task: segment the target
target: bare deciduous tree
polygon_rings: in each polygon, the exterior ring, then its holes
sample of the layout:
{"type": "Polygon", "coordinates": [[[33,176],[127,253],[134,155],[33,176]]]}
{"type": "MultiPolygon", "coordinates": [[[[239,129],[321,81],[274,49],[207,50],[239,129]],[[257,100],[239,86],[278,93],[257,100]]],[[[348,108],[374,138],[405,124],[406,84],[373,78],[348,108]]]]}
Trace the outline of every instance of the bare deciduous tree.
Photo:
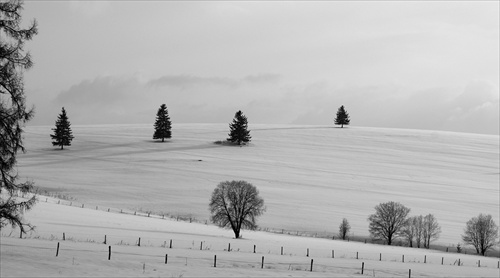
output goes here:
{"type": "Polygon", "coordinates": [[[339,236],[344,240],[345,240],[351,228],[351,227],[347,219],[345,218],[344,217],[339,227],[339,236]]]}
{"type": "Polygon", "coordinates": [[[415,216],[413,220],[414,220],[413,225],[414,223],[415,231],[415,239],[416,247],[419,248],[421,247],[423,239],[424,239],[423,228],[423,219],[422,215],[418,216],[415,216]]]}
{"type": "Polygon", "coordinates": [[[498,227],[493,220],[491,215],[480,214],[479,216],[471,218],[466,224],[463,236],[462,234],[462,239],[466,244],[474,246],[478,254],[485,255],[487,251],[498,243],[496,240],[498,236],[498,227]]]}
{"type": "Polygon", "coordinates": [[[431,242],[439,238],[439,234],[441,233],[441,228],[437,221],[437,219],[431,214],[427,214],[423,219],[423,231],[424,247],[428,249],[430,248],[430,242],[431,242]]]}
{"type": "Polygon", "coordinates": [[[245,181],[225,181],[218,184],[212,194],[209,206],[211,214],[211,221],[221,227],[231,228],[235,234],[235,238],[239,238],[240,234],[241,228],[255,229],[257,227],[256,222],[256,218],[265,212],[264,201],[259,195],[257,188],[251,184],[245,181]]]}
{"type": "Polygon", "coordinates": [[[368,219],[369,223],[369,230],[372,237],[376,239],[381,239],[386,241],[388,245],[391,245],[394,239],[400,236],[404,235],[404,229],[407,224],[407,217],[410,211],[410,209],[399,203],[390,201],[392,202],[382,203],[375,207],[376,212],[374,214],[370,215],[368,219]]]}
{"type": "Polygon", "coordinates": [[[437,239],[441,231],[441,229],[436,219],[432,214],[429,214],[424,217],[423,215],[415,216],[409,218],[406,225],[404,229],[404,235],[408,242],[409,247],[413,247],[413,241],[415,241],[416,248],[420,248],[422,246],[428,249],[430,246],[430,242],[437,239]]]}
{"type": "Polygon", "coordinates": [[[416,237],[417,237],[418,231],[417,232],[418,226],[418,218],[415,216],[408,218],[403,234],[406,239],[408,243],[409,247],[413,247],[413,242],[416,237]]]}

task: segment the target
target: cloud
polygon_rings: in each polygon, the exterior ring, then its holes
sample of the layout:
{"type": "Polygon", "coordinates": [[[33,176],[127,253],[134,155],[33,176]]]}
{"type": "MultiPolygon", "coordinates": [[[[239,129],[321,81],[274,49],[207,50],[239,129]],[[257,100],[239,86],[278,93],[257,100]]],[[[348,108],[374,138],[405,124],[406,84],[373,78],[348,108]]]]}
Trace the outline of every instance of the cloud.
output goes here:
{"type": "Polygon", "coordinates": [[[274,83],[279,81],[281,77],[276,74],[261,74],[257,75],[249,75],[244,77],[240,79],[229,78],[225,77],[203,77],[188,75],[168,75],[157,78],[152,80],[148,82],[148,85],[155,87],[167,86],[180,88],[184,89],[188,87],[201,86],[220,86],[224,87],[235,88],[247,84],[257,84],[274,83]]]}
{"type": "Polygon", "coordinates": [[[129,121],[133,121],[134,117],[137,117],[134,105],[134,103],[140,103],[143,90],[143,86],[136,77],[125,77],[107,76],[105,77],[98,77],[92,80],[84,80],[59,93],[56,97],[52,106],[65,107],[71,117],[75,123],[85,124],[123,123],[129,121]]]}
{"type": "Polygon", "coordinates": [[[111,3],[107,1],[75,1],[73,0],[68,2],[72,11],[76,13],[79,13],[87,17],[93,17],[100,16],[104,14],[110,9],[110,5],[111,3]]]}
{"type": "Polygon", "coordinates": [[[106,76],[82,81],[59,93],[47,107],[41,102],[36,104],[37,116],[48,117],[44,123],[53,123],[62,106],[65,107],[73,124],[111,124],[148,123],[153,121],[157,109],[163,102],[167,105],[173,123],[219,123],[230,122],[235,112],[241,109],[247,116],[250,123],[332,125],[338,107],[344,105],[351,116],[351,125],[381,127],[438,130],[499,134],[499,97],[498,88],[488,82],[474,81],[461,88],[439,87],[415,90],[400,85],[390,84],[382,84],[367,86],[337,85],[324,81],[297,84],[283,83],[280,75],[262,74],[258,75],[248,75],[241,78],[217,77],[203,77],[191,75],[174,75],[151,79],[141,79],[136,76],[106,76]]]}

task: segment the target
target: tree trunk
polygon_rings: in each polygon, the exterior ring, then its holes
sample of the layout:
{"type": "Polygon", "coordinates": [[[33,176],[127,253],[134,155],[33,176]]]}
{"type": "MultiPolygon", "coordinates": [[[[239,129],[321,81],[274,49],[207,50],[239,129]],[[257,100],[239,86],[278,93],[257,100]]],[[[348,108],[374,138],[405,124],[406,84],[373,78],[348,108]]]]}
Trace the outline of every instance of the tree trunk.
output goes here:
{"type": "Polygon", "coordinates": [[[240,230],[234,230],[235,236],[236,239],[240,238],[240,230]]]}
{"type": "Polygon", "coordinates": [[[162,142],[164,142],[164,137],[162,137],[162,142]]]}
{"type": "Polygon", "coordinates": [[[63,150],[63,146],[65,145],[61,144],[61,150],[63,150]]]}

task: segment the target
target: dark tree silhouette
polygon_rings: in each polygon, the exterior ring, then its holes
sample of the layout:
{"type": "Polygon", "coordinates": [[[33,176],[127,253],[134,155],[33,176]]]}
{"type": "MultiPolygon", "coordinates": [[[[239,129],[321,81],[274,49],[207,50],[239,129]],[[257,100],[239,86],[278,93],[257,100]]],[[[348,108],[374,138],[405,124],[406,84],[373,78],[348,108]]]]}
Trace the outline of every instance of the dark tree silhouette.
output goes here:
{"type": "Polygon", "coordinates": [[[63,106],[61,113],[58,117],[55,124],[55,128],[51,130],[55,133],[50,135],[53,141],[52,140],[52,145],[55,146],[60,146],[61,150],[62,150],[64,146],[71,146],[71,141],[75,138],[72,134],[71,125],[66,114],[64,107],[63,106]]]}
{"type": "Polygon", "coordinates": [[[497,244],[496,240],[498,236],[498,227],[493,220],[491,215],[480,214],[479,216],[471,218],[466,224],[463,236],[462,234],[462,239],[466,244],[474,246],[478,254],[485,255],[487,251],[493,247],[497,244]]]}
{"type": "Polygon", "coordinates": [[[343,125],[348,125],[350,124],[350,120],[349,115],[346,111],[343,105],[338,109],[337,114],[335,120],[335,124],[337,125],[341,125],[341,128],[343,128],[343,125]]]}
{"type": "Polygon", "coordinates": [[[30,69],[33,64],[29,52],[24,52],[24,43],[37,34],[37,24],[34,20],[27,29],[20,28],[21,19],[22,1],[1,1],[0,6],[0,229],[9,224],[13,227],[19,227],[22,233],[26,233],[27,229],[31,230],[33,226],[23,220],[23,212],[31,209],[36,202],[35,195],[27,200],[14,197],[17,192],[26,193],[31,192],[33,188],[33,182],[19,183],[17,174],[15,170],[17,153],[25,151],[22,138],[24,124],[33,117],[33,109],[27,108],[24,88],[23,71],[30,69]]]}
{"type": "Polygon", "coordinates": [[[368,219],[369,223],[369,231],[373,238],[377,239],[381,239],[386,241],[388,245],[391,245],[394,239],[402,235],[404,235],[404,231],[407,224],[407,217],[410,211],[410,209],[399,203],[395,202],[389,202],[385,203],[382,203],[376,206],[375,209],[376,210],[375,214],[370,215],[368,219]]]}
{"type": "Polygon", "coordinates": [[[345,218],[344,217],[339,227],[339,236],[344,240],[346,239],[349,232],[351,228],[351,227],[347,219],[345,218]]]}
{"type": "Polygon", "coordinates": [[[221,227],[231,228],[235,234],[235,238],[240,238],[240,234],[241,228],[257,229],[256,218],[265,212],[264,201],[259,195],[257,188],[251,184],[245,181],[226,181],[218,184],[212,194],[209,206],[209,209],[211,213],[211,221],[221,227]]]}
{"type": "Polygon", "coordinates": [[[251,139],[250,132],[248,129],[248,125],[246,116],[244,116],[242,112],[238,111],[235,115],[232,123],[229,124],[230,129],[229,138],[226,140],[233,143],[237,143],[239,146],[240,144],[249,142],[251,139]]]}
{"type": "Polygon", "coordinates": [[[165,138],[171,138],[171,122],[170,118],[168,114],[168,110],[165,104],[162,104],[158,110],[156,117],[156,120],[154,126],[155,130],[154,132],[153,139],[161,139],[163,143],[165,138]]]}

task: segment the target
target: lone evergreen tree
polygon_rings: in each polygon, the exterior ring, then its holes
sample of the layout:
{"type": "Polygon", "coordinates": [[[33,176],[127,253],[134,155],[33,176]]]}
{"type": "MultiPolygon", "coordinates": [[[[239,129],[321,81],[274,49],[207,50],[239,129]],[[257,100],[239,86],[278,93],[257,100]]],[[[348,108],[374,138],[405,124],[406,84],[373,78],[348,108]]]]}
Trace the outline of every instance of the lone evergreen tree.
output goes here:
{"type": "Polygon", "coordinates": [[[23,72],[31,68],[33,64],[29,52],[24,52],[24,43],[32,39],[37,33],[37,24],[34,20],[27,29],[20,28],[21,20],[22,1],[0,1],[0,139],[0,229],[7,225],[20,228],[22,234],[34,227],[23,220],[23,212],[29,210],[37,203],[35,195],[27,199],[16,198],[15,196],[18,192],[25,193],[31,192],[33,188],[33,182],[28,181],[23,183],[18,182],[18,177],[15,169],[17,162],[17,153],[25,151],[23,144],[23,125],[33,117],[33,109],[26,107],[26,101],[23,78],[23,72]]]}
{"type": "Polygon", "coordinates": [[[56,127],[52,129],[55,133],[50,135],[53,140],[52,145],[55,146],[60,146],[62,151],[64,145],[65,146],[71,146],[71,141],[72,141],[74,137],[71,130],[70,125],[71,125],[66,114],[64,107],[63,106],[61,114],[59,114],[58,118],[55,123],[56,127]]]}
{"type": "Polygon", "coordinates": [[[153,139],[162,139],[163,143],[165,138],[171,138],[171,122],[169,117],[167,108],[165,104],[162,104],[158,110],[156,120],[154,125],[155,129],[153,137],[153,139]]]}
{"type": "Polygon", "coordinates": [[[350,122],[349,115],[346,111],[343,105],[338,109],[337,114],[335,120],[335,124],[337,125],[341,125],[341,128],[343,128],[343,125],[349,125],[350,122]]]}
{"type": "Polygon", "coordinates": [[[233,143],[237,143],[239,146],[240,144],[249,142],[251,139],[250,132],[248,129],[247,131],[248,127],[247,119],[240,110],[240,111],[236,112],[232,123],[229,124],[230,129],[229,138],[226,140],[233,143]]]}

